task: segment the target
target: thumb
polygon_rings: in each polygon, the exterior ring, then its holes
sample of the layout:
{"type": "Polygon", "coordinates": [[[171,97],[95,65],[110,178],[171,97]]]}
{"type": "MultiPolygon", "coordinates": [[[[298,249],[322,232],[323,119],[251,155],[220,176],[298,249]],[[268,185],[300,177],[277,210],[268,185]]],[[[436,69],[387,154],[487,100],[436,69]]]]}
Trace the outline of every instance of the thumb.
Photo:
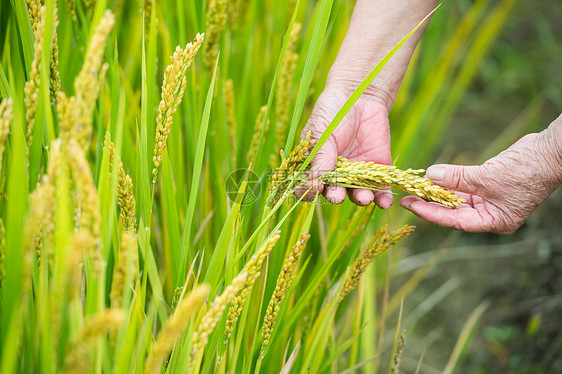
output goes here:
{"type": "Polygon", "coordinates": [[[477,194],[482,185],[483,177],[481,166],[468,166],[456,165],[438,164],[429,167],[426,173],[427,177],[433,182],[444,187],[454,190],[470,194],[477,194]]]}
{"type": "Polygon", "coordinates": [[[337,148],[335,144],[332,139],[327,140],[321,148],[320,148],[311,162],[311,171],[310,175],[312,178],[316,178],[324,173],[329,171],[333,171],[336,165],[337,161],[337,148]]]}

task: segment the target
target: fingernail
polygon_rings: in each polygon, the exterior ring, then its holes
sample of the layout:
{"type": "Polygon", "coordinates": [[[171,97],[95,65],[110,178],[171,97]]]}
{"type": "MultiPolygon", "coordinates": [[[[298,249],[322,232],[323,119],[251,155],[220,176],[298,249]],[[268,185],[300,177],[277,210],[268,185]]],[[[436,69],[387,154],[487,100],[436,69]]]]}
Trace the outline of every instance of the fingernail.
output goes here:
{"type": "Polygon", "coordinates": [[[443,180],[445,172],[445,168],[441,166],[430,166],[427,170],[426,174],[428,178],[434,181],[439,181],[443,180]]]}

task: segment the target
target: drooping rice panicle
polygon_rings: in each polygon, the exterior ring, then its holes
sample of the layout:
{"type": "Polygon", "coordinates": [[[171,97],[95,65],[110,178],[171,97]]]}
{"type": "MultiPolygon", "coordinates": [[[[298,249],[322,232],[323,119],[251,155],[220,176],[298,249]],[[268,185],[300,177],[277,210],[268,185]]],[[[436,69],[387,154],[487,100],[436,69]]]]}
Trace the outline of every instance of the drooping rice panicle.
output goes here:
{"type": "Polygon", "coordinates": [[[82,68],[79,73],[74,82],[74,90],[75,94],[73,99],[69,99],[70,120],[61,127],[61,134],[64,138],[71,137],[77,140],[81,147],[86,151],[91,140],[92,130],[91,124],[95,106],[99,93],[100,79],[102,76],[102,61],[108,36],[114,25],[115,21],[113,14],[108,10],[104,14],[96,28],[87,49],[82,68]]]}
{"type": "Polygon", "coordinates": [[[228,17],[229,25],[230,29],[234,30],[238,28],[238,24],[240,16],[240,0],[232,0],[228,2],[228,17]]]}
{"type": "Polygon", "coordinates": [[[3,155],[7,138],[10,131],[10,124],[13,118],[13,101],[10,97],[0,102],[0,172],[2,169],[3,155]]]}
{"type": "Polygon", "coordinates": [[[124,230],[133,233],[136,231],[136,211],[132,179],[124,170],[123,164],[120,157],[115,155],[114,145],[111,140],[109,132],[107,132],[105,137],[104,146],[109,152],[110,169],[114,167],[114,157],[117,157],[116,163],[117,163],[118,182],[117,189],[117,203],[120,210],[120,221],[123,226],[124,230]]]}
{"type": "Polygon", "coordinates": [[[226,287],[220,296],[215,299],[203,317],[196,331],[193,335],[191,345],[192,348],[188,371],[190,373],[197,360],[197,356],[201,353],[208,341],[208,338],[221,318],[226,307],[243,286],[247,278],[247,273],[244,271],[237,276],[232,280],[231,284],[226,287]]]}
{"type": "MultiPolygon", "coordinates": [[[[372,162],[352,162],[343,157],[339,157],[334,170],[321,175],[318,180],[327,185],[337,185],[354,188],[363,188],[377,190],[383,187],[392,186],[422,198],[427,201],[437,202],[449,207],[456,207],[466,201],[444,187],[435,184],[430,180],[421,176],[426,171],[422,169],[415,170],[411,169],[401,170],[393,166],[377,164],[372,162]]],[[[270,196],[267,203],[271,206],[275,204],[285,191],[290,182],[289,178],[294,178],[295,171],[299,170],[308,152],[313,146],[313,142],[304,143],[302,139],[300,144],[294,148],[289,157],[295,155],[294,160],[291,160],[292,165],[288,165],[282,154],[282,162],[280,167],[276,169],[270,187],[270,196]]]]}
{"type": "Polygon", "coordinates": [[[170,307],[173,312],[176,309],[179,302],[180,301],[183,290],[183,286],[179,286],[175,288],[170,307]]]}
{"type": "Polygon", "coordinates": [[[149,36],[150,22],[153,9],[153,0],[144,0],[144,29],[146,41],[148,41],[149,36]]]}
{"type": "Polygon", "coordinates": [[[50,67],[50,86],[49,84],[50,92],[51,104],[55,106],[58,102],[58,93],[61,89],[61,81],[59,69],[59,54],[58,37],[57,28],[59,23],[58,14],[58,9],[55,1],[54,12],[54,23],[52,35],[52,41],[50,67]]]}
{"type": "Polygon", "coordinates": [[[77,20],[76,9],[75,10],[76,4],[76,0],[66,0],[66,5],[70,16],[73,22],[77,20]]]}
{"type": "Polygon", "coordinates": [[[252,257],[248,262],[244,270],[247,274],[247,277],[241,289],[234,297],[227,313],[227,318],[225,326],[225,339],[224,343],[226,344],[231,336],[234,326],[237,321],[239,316],[242,311],[245,302],[255,282],[260,274],[259,270],[261,267],[264,260],[268,255],[276,244],[280,237],[280,231],[277,231],[252,257]]]}
{"type": "Polygon", "coordinates": [[[280,166],[275,171],[272,178],[269,189],[269,194],[267,205],[271,207],[275,205],[283,195],[285,193],[291,182],[296,176],[309,151],[313,146],[314,142],[310,138],[312,133],[308,132],[305,139],[301,139],[299,144],[292,150],[286,158],[283,150],[280,151],[282,161],[280,166]]]}
{"type": "MultiPolygon", "coordinates": [[[[57,94],[61,87],[60,74],[58,68],[59,59],[58,40],[57,29],[59,21],[58,18],[58,11],[57,4],[55,1],[54,6],[54,18],[53,16],[54,25],[52,35],[52,44],[50,66],[50,95],[52,104],[56,104],[57,100],[57,94]]],[[[45,16],[41,14],[41,9],[45,2],[44,0],[27,0],[27,7],[30,20],[35,39],[35,45],[37,41],[37,37],[36,35],[40,28],[44,28],[44,22],[40,19],[45,16]]],[[[34,53],[37,54],[37,47],[34,45],[34,53]]],[[[41,34],[41,40],[43,39],[43,31],[41,34]]],[[[34,56],[35,61],[36,56],[34,56]]]]}
{"type": "Polygon", "coordinates": [[[392,365],[391,374],[399,374],[400,370],[400,367],[401,359],[404,349],[406,341],[406,330],[403,330],[398,341],[395,352],[392,365]]]}
{"type": "Polygon", "coordinates": [[[401,170],[393,166],[377,164],[370,162],[351,162],[342,157],[339,157],[334,171],[325,173],[319,178],[324,184],[351,186],[355,188],[378,189],[382,187],[389,186],[395,187],[404,191],[422,198],[427,201],[434,201],[450,207],[455,207],[466,201],[457,196],[454,192],[435,184],[428,179],[421,176],[425,171],[424,169],[415,170],[409,169],[405,170],[401,170]]]}
{"type": "Polygon", "coordinates": [[[66,161],[60,140],[54,140],[49,147],[49,160],[47,174],[41,176],[40,180],[36,188],[29,196],[30,208],[26,216],[24,227],[24,286],[30,281],[32,262],[35,253],[40,263],[51,263],[53,258],[54,250],[52,243],[52,238],[55,228],[56,198],[56,182],[64,177],[60,171],[66,161]],[[43,262],[42,256],[46,256],[43,262]]]}
{"type": "Polygon", "coordinates": [[[236,129],[237,127],[236,122],[234,90],[232,78],[224,82],[223,92],[225,100],[226,118],[230,140],[232,155],[232,161],[235,166],[236,164],[236,129]]]}
{"type": "Polygon", "coordinates": [[[125,288],[126,287],[125,283],[127,278],[127,272],[131,272],[131,278],[134,283],[138,272],[137,236],[134,232],[124,231],[121,236],[121,240],[117,260],[117,267],[113,274],[113,280],[110,295],[111,307],[121,307],[125,288]]]}
{"type": "Polygon", "coordinates": [[[167,140],[172,124],[173,116],[182,100],[187,83],[187,79],[185,75],[187,69],[191,64],[203,41],[204,34],[197,34],[196,38],[182,49],[178,46],[171,58],[171,64],[166,67],[162,87],[161,100],[158,108],[157,125],[155,137],[155,146],[153,158],[153,163],[154,167],[152,173],[154,184],[156,181],[158,169],[162,160],[163,152],[166,147],[167,140]]]}
{"type": "Polygon", "coordinates": [[[41,60],[45,23],[46,10],[45,6],[40,6],[39,1],[30,1],[28,5],[29,12],[33,27],[34,39],[33,49],[34,53],[28,80],[25,84],[24,89],[25,95],[24,102],[26,109],[27,137],[27,156],[29,159],[29,154],[31,147],[37,109],[39,98],[40,76],[39,72],[41,60]]]}
{"type": "Polygon", "coordinates": [[[80,293],[81,280],[83,272],[83,260],[86,253],[85,251],[95,245],[95,240],[89,231],[84,229],[81,229],[76,231],[73,235],[70,246],[68,264],[67,262],[68,274],[68,283],[70,286],[70,298],[75,299],[79,297],[80,293]]]}
{"type": "Polygon", "coordinates": [[[71,373],[82,374],[92,368],[91,367],[90,351],[96,342],[98,338],[110,332],[117,330],[124,322],[126,315],[124,311],[120,309],[107,309],[97,314],[85,318],[83,325],[71,344],[69,344],[69,351],[66,356],[64,362],[64,373],[71,373]]]}
{"type": "Polygon", "coordinates": [[[274,156],[272,159],[273,165],[277,165],[278,160],[277,156],[286,139],[287,125],[289,118],[293,81],[295,71],[299,56],[296,52],[295,45],[302,25],[296,22],[293,26],[284,59],[281,66],[275,99],[276,99],[276,121],[275,126],[276,146],[274,156]]]}
{"type": "Polygon", "coordinates": [[[145,367],[145,373],[151,374],[159,373],[161,369],[162,363],[173,347],[174,343],[181,332],[186,329],[191,317],[198,309],[204,299],[208,294],[210,287],[204,283],[195,287],[178,305],[171,316],[166,321],[159,333],[154,344],[149,352],[145,367]]]}
{"type": "Polygon", "coordinates": [[[301,255],[310,237],[308,233],[300,234],[298,241],[292,248],[285,260],[280,274],[278,276],[275,289],[272,295],[267,308],[262,328],[262,353],[263,355],[264,348],[269,344],[272,332],[275,324],[275,320],[279,311],[281,303],[297,274],[298,266],[301,255]]]}
{"type": "MultiPolygon", "coordinates": [[[[254,127],[252,139],[248,151],[246,160],[249,165],[255,160],[257,153],[259,145],[261,132],[267,110],[267,106],[265,105],[260,108],[254,127]]],[[[269,128],[269,118],[265,123],[264,136],[264,140],[267,132],[269,128]]]]}
{"type": "Polygon", "coordinates": [[[86,8],[89,13],[89,14],[93,14],[95,9],[97,0],[83,0],[84,4],[86,8]]]}
{"type": "Polygon", "coordinates": [[[388,228],[386,225],[381,227],[370,241],[365,250],[362,251],[353,263],[346,279],[339,297],[340,301],[350,292],[356,287],[362,274],[364,273],[368,266],[377,256],[396,244],[399,240],[410,235],[414,231],[415,227],[413,226],[405,225],[400,229],[390,233],[388,232],[388,228]]]}
{"type": "Polygon", "coordinates": [[[212,69],[218,55],[218,45],[221,34],[226,24],[227,18],[227,6],[228,2],[225,0],[209,0],[207,3],[207,7],[205,19],[207,42],[205,46],[205,51],[204,62],[208,69],[212,69]]]}
{"type": "Polygon", "coordinates": [[[45,3],[40,0],[26,0],[27,7],[28,13],[30,20],[31,25],[34,32],[38,28],[38,24],[40,23],[41,16],[40,14],[43,3],[45,3]]]}
{"type": "Polygon", "coordinates": [[[87,250],[92,262],[95,271],[97,275],[101,269],[102,260],[100,249],[101,242],[100,229],[101,221],[99,201],[97,191],[91,171],[83,149],[80,146],[77,141],[71,138],[64,144],[65,148],[74,189],[75,226],[89,231],[95,240],[95,245],[87,250]]]}

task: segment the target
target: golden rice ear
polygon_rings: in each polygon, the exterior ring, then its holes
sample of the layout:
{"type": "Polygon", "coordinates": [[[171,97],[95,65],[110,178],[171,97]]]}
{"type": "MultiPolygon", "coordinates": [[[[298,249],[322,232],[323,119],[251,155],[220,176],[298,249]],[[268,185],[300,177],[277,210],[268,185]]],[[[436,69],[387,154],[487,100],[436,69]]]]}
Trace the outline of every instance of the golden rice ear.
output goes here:
{"type": "Polygon", "coordinates": [[[278,276],[275,289],[272,295],[267,308],[262,327],[262,344],[261,355],[263,355],[265,347],[269,345],[275,322],[281,303],[297,274],[298,266],[301,255],[310,237],[310,233],[302,233],[296,243],[292,248],[285,260],[280,274],[278,276]]]}
{"type": "Polygon", "coordinates": [[[198,328],[193,335],[191,345],[192,348],[190,360],[188,366],[188,372],[190,372],[201,354],[208,341],[209,336],[213,331],[217,324],[220,320],[225,309],[228,303],[230,303],[236,294],[241,290],[245,283],[248,275],[246,272],[243,272],[233,279],[231,284],[226,287],[222,294],[215,299],[201,320],[198,328]]]}
{"type": "Polygon", "coordinates": [[[356,287],[362,275],[365,271],[370,263],[380,254],[386,251],[397,243],[399,240],[408,236],[415,230],[415,226],[406,225],[399,229],[389,234],[388,231],[388,227],[385,225],[378,229],[376,233],[369,243],[366,249],[360,253],[352,265],[339,296],[340,301],[356,287]]]}
{"type": "Polygon", "coordinates": [[[199,308],[204,299],[208,294],[210,287],[206,284],[200,284],[193,289],[184,299],[180,301],[173,313],[163,325],[149,353],[145,366],[145,373],[152,374],[159,373],[163,362],[173,347],[176,340],[187,326],[191,318],[199,308]]]}
{"type": "Polygon", "coordinates": [[[195,39],[189,43],[182,49],[178,46],[171,58],[171,64],[166,67],[162,87],[161,99],[158,108],[157,122],[155,138],[155,146],[153,154],[153,163],[154,167],[152,173],[154,184],[156,181],[158,169],[162,160],[163,152],[167,144],[167,139],[171,129],[173,119],[173,115],[182,101],[187,82],[185,75],[200,47],[203,42],[204,34],[197,34],[195,39]]]}
{"type": "Polygon", "coordinates": [[[453,192],[445,188],[435,184],[430,180],[421,176],[426,171],[423,169],[416,170],[412,169],[402,170],[392,166],[378,164],[371,162],[352,162],[342,157],[339,157],[334,171],[325,173],[319,178],[324,183],[330,185],[342,185],[346,187],[361,188],[365,188],[375,190],[389,186],[398,188],[405,192],[415,195],[429,201],[437,202],[449,207],[456,207],[466,201],[459,197],[453,192]]]}
{"type": "Polygon", "coordinates": [[[90,356],[90,351],[96,342],[97,338],[109,332],[119,329],[123,323],[126,317],[125,311],[119,309],[107,309],[95,315],[87,316],[82,327],[69,346],[70,350],[64,361],[64,373],[72,373],[81,374],[88,371],[91,367],[90,356]]]}
{"type": "Polygon", "coordinates": [[[277,231],[249,261],[244,270],[248,275],[246,280],[242,288],[234,297],[231,305],[227,313],[227,320],[225,326],[225,345],[229,339],[247,298],[252,287],[260,274],[260,269],[264,260],[271,251],[279,239],[281,231],[277,231]]]}
{"type": "MultiPolygon", "coordinates": [[[[251,164],[254,160],[257,154],[260,138],[261,132],[267,110],[267,106],[265,105],[260,108],[254,127],[252,139],[247,156],[246,163],[251,164]]],[[[270,122],[268,118],[265,124],[264,135],[268,131],[270,122]]]]}
{"type": "Polygon", "coordinates": [[[220,35],[225,27],[227,19],[227,10],[228,0],[210,0],[208,3],[205,22],[207,38],[207,42],[205,46],[204,61],[207,68],[211,70],[214,65],[218,55],[218,46],[220,35]]]}

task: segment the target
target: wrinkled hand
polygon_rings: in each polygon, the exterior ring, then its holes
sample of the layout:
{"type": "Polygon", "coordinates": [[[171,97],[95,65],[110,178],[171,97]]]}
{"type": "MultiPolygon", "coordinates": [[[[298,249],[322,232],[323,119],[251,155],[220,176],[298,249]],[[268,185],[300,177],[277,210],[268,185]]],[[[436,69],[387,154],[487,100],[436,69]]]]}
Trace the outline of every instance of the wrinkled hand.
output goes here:
{"type": "MultiPolygon", "coordinates": [[[[352,161],[371,161],[383,164],[391,164],[390,141],[390,134],[387,109],[378,99],[370,95],[363,95],[344,119],[312,160],[310,176],[312,178],[335,168],[338,156],[342,156],[352,161]]],[[[349,96],[343,90],[335,89],[327,89],[321,95],[316,103],[310,118],[302,133],[303,139],[310,130],[311,138],[318,140],[349,96]]],[[[362,206],[367,205],[374,201],[380,208],[387,209],[394,202],[391,193],[359,189],[348,189],[348,195],[351,201],[362,206]]],[[[317,181],[308,193],[306,197],[310,199],[320,192],[332,203],[338,204],[344,201],[346,194],[346,189],[340,186],[324,186],[317,181]]],[[[302,195],[310,185],[297,190],[296,195],[302,195]]]]}
{"type": "Polygon", "coordinates": [[[468,201],[455,209],[447,208],[438,204],[426,202],[414,196],[404,197],[400,204],[422,218],[439,225],[469,232],[491,232],[501,234],[510,234],[516,231],[540,203],[559,187],[562,181],[562,154],[555,137],[550,128],[540,133],[527,135],[506,150],[479,166],[433,165],[427,171],[427,176],[435,183],[456,191],[458,195],[468,201]]]}

